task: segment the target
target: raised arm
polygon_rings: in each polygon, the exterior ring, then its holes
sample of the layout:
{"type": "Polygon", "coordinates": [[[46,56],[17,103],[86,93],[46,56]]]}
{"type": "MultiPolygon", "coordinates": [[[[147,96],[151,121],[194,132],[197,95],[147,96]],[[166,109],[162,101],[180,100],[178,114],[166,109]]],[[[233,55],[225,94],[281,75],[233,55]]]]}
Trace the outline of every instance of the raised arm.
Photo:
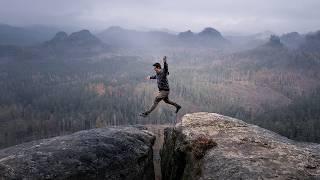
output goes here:
{"type": "Polygon", "coordinates": [[[168,65],[166,61],[167,57],[165,56],[163,57],[164,69],[164,73],[167,74],[168,74],[168,65]]]}

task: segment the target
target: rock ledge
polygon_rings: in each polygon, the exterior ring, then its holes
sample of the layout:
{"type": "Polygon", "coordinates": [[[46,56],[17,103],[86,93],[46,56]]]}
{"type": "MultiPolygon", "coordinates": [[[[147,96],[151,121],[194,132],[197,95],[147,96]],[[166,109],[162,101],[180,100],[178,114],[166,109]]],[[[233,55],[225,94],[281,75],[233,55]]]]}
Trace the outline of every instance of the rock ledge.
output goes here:
{"type": "Polygon", "coordinates": [[[25,143],[0,150],[0,179],[80,179],[116,179],[145,180],[154,179],[153,156],[152,146],[156,137],[147,131],[137,129],[130,127],[122,127],[120,128],[103,128],[80,131],[70,135],[62,136],[25,143]]]}
{"type": "Polygon", "coordinates": [[[177,180],[182,179],[186,180],[203,179],[320,179],[320,145],[311,143],[301,143],[290,140],[273,132],[254,125],[248,124],[240,120],[213,113],[200,112],[198,113],[188,114],[183,117],[181,122],[174,127],[165,129],[164,142],[161,152],[161,166],[163,179],[170,180],[177,180]]]}

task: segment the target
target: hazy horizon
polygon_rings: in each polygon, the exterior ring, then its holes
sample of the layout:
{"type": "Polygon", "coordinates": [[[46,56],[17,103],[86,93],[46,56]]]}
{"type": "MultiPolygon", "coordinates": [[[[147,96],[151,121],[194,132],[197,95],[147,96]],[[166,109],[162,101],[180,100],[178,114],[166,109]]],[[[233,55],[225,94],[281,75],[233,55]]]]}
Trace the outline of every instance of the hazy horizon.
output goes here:
{"type": "Polygon", "coordinates": [[[111,26],[119,26],[130,29],[142,30],[163,29],[167,29],[176,32],[191,30],[195,32],[199,32],[206,27],[212,27],[226,34],[240,33],[241,34],[247,34],[266,31],[271,31],[278,34],[295,31],[303,33],[320,30],[320,21],[316,18],[320,17],[320,11],[317,10],[320,5],[320,1],[314,0],[303,1],[293,0],[283,0],[281,1],[271,0],[267,2],[250,0],[244,0],[240,2],[208,0],[187,2],[180,0],[173,2],[166,0],[160,2],[153,0],[131,1],[127,0],[109,1],[96,0],[88,1],[83,0],[55,1],[32,0],[27,3],[23,3],[17,0],[8,1],[0,0],[0,23],[18,26],[39,25],[58,27],[67,27],[77,29],[83,28],[95,31],[100,31],[111,26]]]}

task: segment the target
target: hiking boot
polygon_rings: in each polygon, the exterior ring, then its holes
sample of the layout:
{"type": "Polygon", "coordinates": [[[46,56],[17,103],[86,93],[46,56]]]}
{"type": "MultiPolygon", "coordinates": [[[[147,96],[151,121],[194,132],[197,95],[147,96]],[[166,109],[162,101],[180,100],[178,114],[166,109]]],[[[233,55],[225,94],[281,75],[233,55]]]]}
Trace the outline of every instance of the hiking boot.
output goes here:
{"type": "Polygon", "coordinates": [[[176,109],[175,113],[179,113],[178,112],[181,108],[181,106],[179,104],[176,108],[176,109]]]}
{"type": "Polygon", "coordinates": [[[143,117],[147,117],[148,115],[148,113],[147,113],[143,112],[145,113],[140,113],[139,116],[143,117]]]}

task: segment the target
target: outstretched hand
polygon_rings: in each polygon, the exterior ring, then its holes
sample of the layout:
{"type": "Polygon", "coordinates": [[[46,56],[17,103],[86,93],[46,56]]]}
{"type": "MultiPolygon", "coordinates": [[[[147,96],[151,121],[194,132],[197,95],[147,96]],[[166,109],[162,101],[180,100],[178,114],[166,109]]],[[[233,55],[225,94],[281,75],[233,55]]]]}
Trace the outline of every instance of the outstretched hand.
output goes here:
{"type": "Polygon", "coordinates": [[[165,63],[167,58],[165,55],[163,58],[163,63],[165,63]]]}
{"type": "Polygon", "coordinates": [[[150,76],[148,76],[144,78],[146,79],[144,80],[149,80],[150,78],[150,76]]]}

